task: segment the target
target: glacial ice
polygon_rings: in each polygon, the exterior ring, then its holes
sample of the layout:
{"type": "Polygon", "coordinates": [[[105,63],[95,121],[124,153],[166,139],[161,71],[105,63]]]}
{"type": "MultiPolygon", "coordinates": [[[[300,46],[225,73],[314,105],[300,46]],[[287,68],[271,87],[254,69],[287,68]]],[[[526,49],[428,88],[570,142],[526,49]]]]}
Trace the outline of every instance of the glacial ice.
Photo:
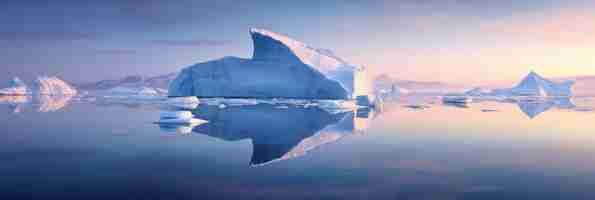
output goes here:
{"type": "Polygon", "coordinates": [[[262,29],[251,29],[250,32],[254,46],[253,58],[247,59],[232,57],[226,57],[216,60],[196,64],[186,68],[169,84],[169,96],[188,96],[211,97],[240,98],[285,98],[308,99],[354,99],[360,96],[367,97],[370,102],[374,100],[371,82],[368,77],[366,68],[353,66],[340,59],[328,50],[314,48],[285,36],[262,29]]]}
{"type": "Polygon", "coordinates": [[[564,97],[573,96],[571,87],[572,87],[575,81],[567,81],[560,83],[556,83],[542,77],[534,72],[530,72],[518,85],[512,88],[506,89],[497,89],[492,91],[493,95],[504,96],[522,96],[545,97],[564,97]]]}
{"type": "Polygon", "coordinates": [[[166,104],[173,107],[181,109],[194,109],[198,106],[200,102],[198,98],[193,96],[191,97],[172,97],[167,99],[165,103],[166,104]]]}
{"type": "Polygon", "coordinates": [[[207,121],[200,119],[194,118],[194,115],[189,111],[162,111],[160,114],[160,118],[158,122],[156,123],[163,124],[200,124],[207,123],[207,121]]]}
{"type": "Polygon", "coordinates": [[[18,77],[14,77],[9,83],[9,87],[0,89],[0,95],[26,95],[28,94],[28,90],[26,85],[25,85],[23,81],[21,81],[18,77]]]}
{"type": "Polygon", "coordinates": [[[490,91],[477,87],[479,88],[474,88],[470,90],[465,92],[464,94],[468,96],[479,97],[487,95],[491,94],[490,93],[490,91]]]}
{"type": "Polygon", "coordinates": [[[473,100],[471,98],[464,94],[452,93],[451,93],[444,95],[442,98],[443,103],[458,104],[464,104],[469,103],[473,100]]]}
{"type": "Polygon", "coordinates": [[[56,77],[39,76],[36,80],[32,89],[34,94],[43,95],[73,95],[77,94],[77,90],[73,87],[64,81],[56,77]]]}

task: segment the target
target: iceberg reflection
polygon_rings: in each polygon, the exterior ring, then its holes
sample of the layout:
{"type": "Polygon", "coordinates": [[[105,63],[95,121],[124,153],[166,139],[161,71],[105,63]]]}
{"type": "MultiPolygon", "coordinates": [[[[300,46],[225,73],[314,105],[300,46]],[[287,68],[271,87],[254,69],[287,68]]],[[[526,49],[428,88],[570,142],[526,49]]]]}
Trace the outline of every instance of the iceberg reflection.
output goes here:
{"type": "Polygon", "coordinates": [[[38,112],[54,112],[62,109],[66,107],[70,102],[74,96],[73,94],[55,95],[43,95],[39,94],[41,95],[36,95],[34,99],[34,104],[38,112]]]}
{"type": "Polygon", "coordinates": [[[54,112],[62,109],[66,107],[73,99],[75,95],[71,94],[57,95],[46,95],[38,94],[40,95],[28,96],[4,96],[0,95],[0,104],[4,104],[8,105],[11,109],[13,113],[20,113],[28,107],[33,106],[33,109],[38,112],[54,112]]]}
{"type": "Polygon", "coordinates": [[[251,139],[253,146],[253,153],[250,164],[252,166],[258,166],[302,156],[309,151],[318,147],[338,140],[350,134],[363,132],[368,126],[367,118],[359,118],[368,116],[367,110],[331,113],[317,107],[296,107],[292,106],[282,109],[277,108],[273,105],[263,104],[256,105],[231,107],[221,109],[216,106],[201,105],[193,111],[197,118],[209,121],[209,123],[201,124],[193,128],[194,132],[229,141],[234,141],[246,139],[251,139]]]}
{"type": "Polygon", "coordinates": [[[576,107],[570,98],[554,98],[550,99],[527,100],[521,100],[517,102],[518,108],[530,118],[532,119],[545,112],[552,108],[567,109],[572,109],[576,107]]]}
{"type": "Polygon", "coordinates": [[[3,95],[0,95],[0,104],[8,105],[8,106],[12,112],[13,113],[21,113],[26,105],[29,101],[31,97],[25,96],[3,95]]]}

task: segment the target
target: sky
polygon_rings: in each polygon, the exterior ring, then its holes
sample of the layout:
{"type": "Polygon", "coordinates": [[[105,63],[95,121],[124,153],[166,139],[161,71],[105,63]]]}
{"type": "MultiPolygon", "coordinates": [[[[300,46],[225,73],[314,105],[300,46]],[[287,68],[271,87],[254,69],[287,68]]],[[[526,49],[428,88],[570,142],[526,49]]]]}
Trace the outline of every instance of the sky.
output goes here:
{"type": "Polygon", "coordinates": [[[207,1],[199,0],[113,0],[91,1],[69,0],[38,1],[30,0],[3,0],[0,7],[0,80],[7,80],[15,75],[29,81],[39,75],[54,75],[72,82],[87,82],[133,75],[151,76],[174,72],[192,64],[231,55],[248,58],[252,55],[252,44],[248,31],[252,27],[265,28],[288,36],[313,46],[333,50],[338,55],[353,64],[367,66],[375,74],[388,74],[401,80],[440,81],[463,84],[479,84],[509,80],[518,80],[533,70],[547,77],[586,75],[595,75],[595,13],[595,2],[586,0],[397,0],[390,1],[370,0],[307,0],[295,1],[263,0],[246,1],[216,0],[207,1]]]}

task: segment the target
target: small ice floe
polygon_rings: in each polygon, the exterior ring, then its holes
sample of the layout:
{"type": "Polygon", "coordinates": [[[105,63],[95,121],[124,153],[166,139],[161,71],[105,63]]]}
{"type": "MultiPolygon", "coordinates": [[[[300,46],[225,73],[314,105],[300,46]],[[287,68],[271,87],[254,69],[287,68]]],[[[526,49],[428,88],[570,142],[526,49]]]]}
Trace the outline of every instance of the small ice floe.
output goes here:
{"type": "Polygon", "coordinates": [[[255,105],[259,104],[258,100],[256,99],[223,99],[222,102],[223,102],[228,106],[242,106],[255,105]]]}
{"type": "Polygon", "coordinates": [[[356,102],[347,100],[318,100],[317,103],[319,107],[329,109],[350,109],[357,108],[356,102]]]}
{"type": "Polygon", "coordinates": [[[496,109],[481,109],[481,112],[498,112],[498,110],[496,109]]]}
{"type": "Polygon", "coordinates": [[[290,107],[286,105],[279,105],[281,106],[277,106],[274,108],[281,109],[287,109],[290,107]]]}
{"type": "Polygon", "coordinates": [[[207,123],[207,121],[195,118],[194,118],[193,114],[189,111],[162,111],[160,114],[160,118],[158,122],[156,123],[163,124],[198,124],[207,123]]]}
{"type": "Polygon", "coordinates": [[[430,108],[430,106],[425,105],[421,105],[412,104],[408,105],[403,105],[403,107],[412,109],[413,110],[425,110],[430,108]]]}
{"type": "Polygon", "coordinates": [[[174,97],[168,98],[165,102],[166,104],[177,108],[184,109],[194,109],[198,106],[200,102],[198,98],[193,96],[189,97],[174,97]]]}
{"type": "Polygon", "coordinates": [[[224,104],[222,103],[218,105],[218,108],[221,109],[225,109],[227,106],[224,104]]]}
{"type": "Polygon", "coordinates": [[[452,94],[447,94],[442,97],[442,101],[443,103],[452,104],[462,104],[471,103],[472,101],[473,100],[469,97],[463,94],[459,94],[451,93],[452,94]]]}

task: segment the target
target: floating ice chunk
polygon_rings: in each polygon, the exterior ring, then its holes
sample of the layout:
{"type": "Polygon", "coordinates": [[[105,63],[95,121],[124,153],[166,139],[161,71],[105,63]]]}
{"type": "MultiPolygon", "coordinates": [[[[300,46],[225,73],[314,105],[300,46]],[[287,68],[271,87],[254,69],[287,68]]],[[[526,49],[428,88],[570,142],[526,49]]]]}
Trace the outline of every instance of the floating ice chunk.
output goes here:
{"type": "Polygon", "coordinates": [[[160,118],[163,119],[188,119],[193,118],[193,116],[191,112],[189,111],[162,111],[160,114],[160,118]]]}
{"type": "Polygon", "coordinates": [[[240,98],[278,98],[333,99],[352,99],[365,95],[370,101],[374,101],[374,94],[371,88],[371,81],[368,77],[366,68],[351,66],[327,50],[316,49],[305,44],[282,35],[261,29],[251,29],[250,33],[254,43],[254,51],[251,59],[245,59],[233,57],[225,57],[220,59],[197,64],[186,68],[169,84],[169,96],[188,96],[211,97],[240,98]]]}
{"type": "Polygon", "coordinates": [[[421,105],[412,104],[408,105],[404,105],[403,107],[409,108],[415,110],[425,110],[430,108],[430,107],[426,105],[421,105]]]}
{"type": "Polygon", "coordinates": [[[443,103],[460,104],[464,104],[472,102],[472,99],[467,96],[463,94],[450,93],[443,96],[442,99],[443,103]]]}
{"type": "Polygon", "coordinates": [[[193,118],[184,119],[182,118],[172,118],[168,119],[160,119],[158,122],[158,123],[163,124],[198,124],[207,123],[207,121],[199,119],[193,118]]]}
{"type": "Polygon", "coordinates": [[[568,81],[560,83],[556,83],[550,80],[544,78],[534,72],[530,72],[517,86],[509,89],[499,89],[493,90],[493,95],[510,96],[527,96],[550,97],[565,97],[572,96],[572,86],[574,85],[574,81],[568,81]]]}
{"type": "Polygon", "coordinates": [[[166,100],[166,104],[177,108],[186,109],[194,109],[198,106],[200,102],[198,98],[193,96],[189,97],[173,97],[169,98],[166,100]]]}
{"type": "Polygon", "coordinates": [[[317,102],[319,107],[323,108],[336,109],[353,109],[358,107],[354,101],[344,100],[318,100],[317,102]]]}
{"type": "Polygon", "coordinates": [[[165,124],[198,124],[207,123],[207,121],[195,118],[193,114],[189,111],[162,111],[160,114],[160,118],[158,122],[156,123],[165,124]]]}

